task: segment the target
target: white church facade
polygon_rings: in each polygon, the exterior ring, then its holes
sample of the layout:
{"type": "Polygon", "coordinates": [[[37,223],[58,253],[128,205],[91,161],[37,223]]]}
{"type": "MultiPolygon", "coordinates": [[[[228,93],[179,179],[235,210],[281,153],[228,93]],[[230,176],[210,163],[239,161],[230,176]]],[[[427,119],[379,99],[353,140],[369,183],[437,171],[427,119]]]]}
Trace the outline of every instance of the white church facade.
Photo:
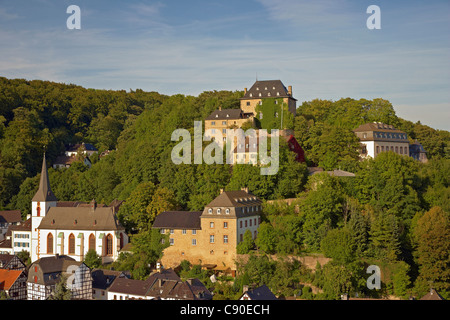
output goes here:
{"type": "Polygon", "coordinates": [[[98,206],[94,200],[88,205],[67,207],[58,205],[58,201],[50,187],[45,156],[44,154],[39,188],[32,200],[31,227],[31,237],[30,254],[32,262],[42,258],[57,255],[65,255],[82,262],[87,252],[93,248],[102,259],[102,263],[108,263],[114,261],[118,258],[120,249],[127,244],[129,240],[124,228],[120,223],[117,218],[114,206],[98,206]]]}

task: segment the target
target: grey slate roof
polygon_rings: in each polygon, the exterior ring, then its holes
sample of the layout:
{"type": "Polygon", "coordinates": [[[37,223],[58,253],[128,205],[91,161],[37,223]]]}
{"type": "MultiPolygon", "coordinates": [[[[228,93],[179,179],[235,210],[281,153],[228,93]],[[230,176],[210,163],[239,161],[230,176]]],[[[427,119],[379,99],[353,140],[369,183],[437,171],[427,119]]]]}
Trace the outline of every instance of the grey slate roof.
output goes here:
{"type": "Polygon", "coordinates": [[[153,226],[155,228],[185,229],[197,229],[197,230],[201,229],[200,221],[200,217],[202,212],[176,211],[166,211],[156,216],[153,226]]]}
{"type": "Polygon", "coordinates": [[[243,190],[237,191],[224,191],[205,207],[244,207],[248,206],[261,205],[262,201],[254,195],[243,190]]]}
{"type": "Polygon", "coordinates": [[[243,119],[244,115],[241,109],[223,109],[221,110],[216,110],[211,113],[206,119],[207,120],[218,120],[243,119]]]}
{"type": "Polygon", "coordinates": [[[51,190],[48,175],[45,155],[44,153],[43,159],[39,188],[37,192],[32,199],[32,201],[38,201],[42,202],[49,201],[57,201],[56,197],[51,190]]]}
{"type": "Polygon", "coordinates": [[[266,285],[263,285],[259,287],[252,290],[245,291],[243,295],[247,292],[247,294],[251,300],[278,300],[276,297],[266,285]]]}
{"type": "Polygon", "coordinates": [[[253,85],[244,95],[243,99],[250,99],[271,98],[284,98],[288,97],[296,100],[289,94],[287,89],[281,81],[282,80],[266,80],[262,81],[256,81],[253,85]]]}

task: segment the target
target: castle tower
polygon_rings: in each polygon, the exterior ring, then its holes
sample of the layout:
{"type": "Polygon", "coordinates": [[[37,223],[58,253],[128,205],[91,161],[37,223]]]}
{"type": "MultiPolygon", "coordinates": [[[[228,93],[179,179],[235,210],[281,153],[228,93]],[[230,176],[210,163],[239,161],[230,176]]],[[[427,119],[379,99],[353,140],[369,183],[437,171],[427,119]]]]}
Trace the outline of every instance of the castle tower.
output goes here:
{"type": "Polygon", "coordinates": [[[31,222],[32,226],[31,233],[31,258],[32,262],[40,258],[39,253],[42,249],[39,247],[43,244],[40,243],[40,237],[38,228],[43,218],[47,212],[50,207],[56,207],[57,203],[57,199],[51,190],[48,175],[45,153],[44,153],[41,173],[39,186],[38,190],[32,199],[32,203],[31,222]]]}

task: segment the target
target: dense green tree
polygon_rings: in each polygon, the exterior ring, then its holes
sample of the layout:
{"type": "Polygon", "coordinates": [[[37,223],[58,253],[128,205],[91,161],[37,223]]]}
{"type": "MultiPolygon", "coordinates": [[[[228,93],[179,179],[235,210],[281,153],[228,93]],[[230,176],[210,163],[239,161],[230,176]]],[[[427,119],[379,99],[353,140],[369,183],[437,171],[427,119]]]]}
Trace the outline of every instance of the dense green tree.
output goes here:
{"type": "Polygon", "coordinates": [[[243,241],[239,242],[236,248],[238,254],[245,254],[249,253],[249,251],[253,249],[255,244],[253,240],[252,235],[250,230],[246,230],[243,237],[243,241]]]}
{"type": "Polygon", "coordinates": [[[417,245],[417,255],[420,268],[420,277],[427,282],[433,287],[447,296],[450,294],[450,254],[450,217],[449,213],[445,212],[439,207],[433,207],[428,211],[417,221],[417,225],[414,229],[414,234],[417,245]]]}
{"type": "Polygon", "coordinates": [[[331,258],[335,261],[342,264],[347,264],[355,259],[355,243],[351,233],[346,227],[342,229],[333,229],[329,231],[326,236],[322,239],[321,244],[321,250],[325,255],[327,257],[331,258]]]}

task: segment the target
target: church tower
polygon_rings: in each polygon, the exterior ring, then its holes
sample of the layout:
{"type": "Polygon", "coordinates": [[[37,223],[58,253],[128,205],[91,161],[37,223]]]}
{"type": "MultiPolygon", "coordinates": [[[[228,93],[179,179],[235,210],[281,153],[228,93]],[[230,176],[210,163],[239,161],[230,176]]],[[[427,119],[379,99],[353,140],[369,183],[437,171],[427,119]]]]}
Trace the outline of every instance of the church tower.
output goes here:
{"type": "Polygon", "coordinates": [[[32,262],[33,262],[40,258],[39,253],[44,249],[40,247],[44,245],[40,240],[40,236],[38,228],[40,224],[42,219],[46,214],[50,207],[56,207],[57,203],[57,199],[51,190],[48,175],[45,153],[44,152],[41,174],[40,179],[39,188],[37,192],[32,199],[32,207],[31,220],[32,224],[31,235],[31,258],[32,262]]]}

